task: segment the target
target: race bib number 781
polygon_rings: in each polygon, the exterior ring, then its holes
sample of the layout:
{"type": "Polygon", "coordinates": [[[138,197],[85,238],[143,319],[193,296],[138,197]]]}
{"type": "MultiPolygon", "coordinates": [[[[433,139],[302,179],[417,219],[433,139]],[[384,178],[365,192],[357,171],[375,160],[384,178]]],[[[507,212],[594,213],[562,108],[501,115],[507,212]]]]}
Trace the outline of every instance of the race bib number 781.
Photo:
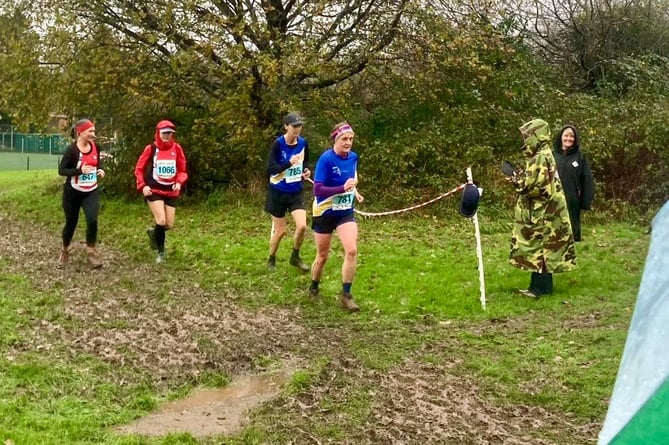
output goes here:
{"type": "Polygon", "coordinates": [[[332,210],[347,210],[352,208],[353,204],[354,196],[354,191],[344,193],[335,195],[334,194],[332,201],[332,210]]]}

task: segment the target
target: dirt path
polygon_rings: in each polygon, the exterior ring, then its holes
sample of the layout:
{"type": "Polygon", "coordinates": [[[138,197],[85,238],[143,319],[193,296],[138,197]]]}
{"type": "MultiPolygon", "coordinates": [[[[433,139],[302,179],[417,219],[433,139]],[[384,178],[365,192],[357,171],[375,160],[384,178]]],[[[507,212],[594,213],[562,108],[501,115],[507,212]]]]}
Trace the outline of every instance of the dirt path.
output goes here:
{"type": "MultiPolygon", "coordinates": [[[[58,237],[4,214],[0,211],[0,260],[8,264],[9,272],[28,277],[35,288],[61,294],[67,324],[38,320],[29,343],[21,347],[34,350],[63,347],[75,353],[83,351],[110,363],[132,368],[151,376],[157,385],[169,385],[208,370],[222,371],[231,376],[258,371],[257,358],[267,357],[306,366],[317,357],[327,354],[331,359],[316,383],[298,396],[284,395],[268,404],[283,413],[291,413],[296,420],[293,425],[278,424],[276,428],[289,429],[295,443],[321,443],[309,430],[310,422],[332,422],[338,415],[322,408],[324,401],[344,402],[356,389],[369,388],[372,404],[369,418],[349,432],[346,441],[328,443],[459,444],[582,444],[595,442],[597,425],[577,426],[565,417],[541,409],[522,406],[499,408],[481,396],[474,378],[451,372],[451,365],[430,365],[410,356],[401,365],[382,373],[368,368],[351,358],[349,346],[353,341],[374,342],[376,333],[334,326],[312,325],[303,319],[300,308],[288,309],[269,307],[251,311],[235,303],[236,295],[209,294],[198,286],[196,277],[186,275],[167,283],[154,264],[140,264],[108,246],[100,246],[104,267],[93,272],[85,265],[83,246],[76,250],[72,264],[65,268],[57,267],[58,237]],[[554,442],[536,438],[536,430],[549,430],[562,439],[554,442]]],[[[445,335],[442,341],[428,345],[436,350],[459,350],[454,337],[445,335]]]]}
{"type": "MultiPolygon", "coordinates": [[[[293,360],[290,350],[304,335],[304,328],[294,320],[298,318],[293,311],[270,308],[249,312],[239,307],[230,295],[209,295],[187,278],[166,284],[166,278],[153,263],[138,264],[119,252],[102,245],[99,250],[105,265],[100,270],[92,270],[86,265],[84,245],[74,246],[71,264],[64,268],[58,267],[58,239],[54,236],[34,236],[45,232],[35,230],[24,223],[0,215],[0,225],[3,229],[0,234],[0,257],[9,262],[9,272],[27,276],[38,290],[58,290],[64,301],[63,311],[68,319],[77,321],[78,330],[66,330],[61,326],[45,322],[36,333],[35,342],[46,342],[56,339],[99,357],[108,362],[133,366],[147,371],[162,380],[181,374],[192,375],[207,369],[222,369],[231,374],[248,371],[257,357],[270,355],[293,360]]],[[[46,344],[35,344],[39,349],[48,348],[46,344]]]]}

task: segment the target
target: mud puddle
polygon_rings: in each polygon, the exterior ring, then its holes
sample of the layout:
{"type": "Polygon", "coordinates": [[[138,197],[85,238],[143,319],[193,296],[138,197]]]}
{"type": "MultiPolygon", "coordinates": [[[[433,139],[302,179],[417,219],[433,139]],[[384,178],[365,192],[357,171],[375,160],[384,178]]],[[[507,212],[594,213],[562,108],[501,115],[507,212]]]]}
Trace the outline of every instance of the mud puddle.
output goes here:
{"type": "Polygon", "coordinates": [[[232,434],[239,432],[248,412],[278,395],[283,385],[288,382],[295,370],[290,368],[270,373],[257,375],[242,376],[234,380],[224,388],[195,390],[189,397],[164,404],[154,413],[126,425],[116,427],[114,431],[150,436],[161,436],[171,433],[189,433],[195,437],[204,437],[213,435],[232,434]]]}

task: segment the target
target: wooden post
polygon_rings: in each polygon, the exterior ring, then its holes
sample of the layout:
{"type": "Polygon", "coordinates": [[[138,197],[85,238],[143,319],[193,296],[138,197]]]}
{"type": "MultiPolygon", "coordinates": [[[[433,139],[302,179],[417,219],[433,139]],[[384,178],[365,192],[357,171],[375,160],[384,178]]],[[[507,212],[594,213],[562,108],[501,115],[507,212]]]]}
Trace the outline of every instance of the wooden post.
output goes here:
{"type": "MultiPolygon", "coordinates": [[[[482,309],[486,310],[485,280],[484,275],[484,271],[482,250],[479,224],[478,217],[478,209],[471,218],[474,224],[475,229],[476,247],[476,251],[478,259],[479,280],[480,286],[480,301],[482,309]]],[[[473,180],[471,166],[466,169],[467,175],[467,181],[469,184],[473,184],[473,180]]],[[[482,189],[479,187],[479,194],[482,194],[482,189]]]]}

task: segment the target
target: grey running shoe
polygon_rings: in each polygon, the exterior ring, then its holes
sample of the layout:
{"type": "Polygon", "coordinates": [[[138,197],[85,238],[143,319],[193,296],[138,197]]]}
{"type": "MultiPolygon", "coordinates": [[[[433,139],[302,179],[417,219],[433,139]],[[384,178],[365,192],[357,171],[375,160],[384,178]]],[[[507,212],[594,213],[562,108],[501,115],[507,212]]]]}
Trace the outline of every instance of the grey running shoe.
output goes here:
{"type": "Polygon", "coordinates": [[[319,289],[309,288],[309,296],[311,300],[315,301],[319,299],[319,289]]]}
{"type": "Polygon", "coordinates": [[[306,263],[305,264],[299,256],[291,256],[290,261],[289,259],[289,264],[296,267],[302,272],[307,272],[311,269],[310,268],[306,263]]]}
{"type": "Polygon", "coordinates": [[[166,256],[165,252],[159,252],[156,258],[156,262],[157,264],[164,263],[166,260],[166,256]]]}
{"type": "Polygon", "coordinates": [[[356,312],[360,310],[359,306],[355,302],[352,295],[346,292],[342,292],[340,298],[340,303],[341,307],[349,312],[356,312]]]}
{"type": "Polygon", "coordinates": [[[276,269],[276,262],[275,258],[268,258],[267,263],[267,269],[270,271],[272,271],[276,269]]]}
{"type": "Polygon", "coordinates": [[[538,299],[539,297],[539,295],[533,291],[532,290],[522,289],[518,291],[520,292],[519,293],[526,297],[534,299],[538,299]]]}
{"type": "Polygon", "coordinates": [[[146,232],[149,238],[150,247],[153,251],[158,249],[155,237],[155,228],[150,228],[146,230],[146,232]]]}

